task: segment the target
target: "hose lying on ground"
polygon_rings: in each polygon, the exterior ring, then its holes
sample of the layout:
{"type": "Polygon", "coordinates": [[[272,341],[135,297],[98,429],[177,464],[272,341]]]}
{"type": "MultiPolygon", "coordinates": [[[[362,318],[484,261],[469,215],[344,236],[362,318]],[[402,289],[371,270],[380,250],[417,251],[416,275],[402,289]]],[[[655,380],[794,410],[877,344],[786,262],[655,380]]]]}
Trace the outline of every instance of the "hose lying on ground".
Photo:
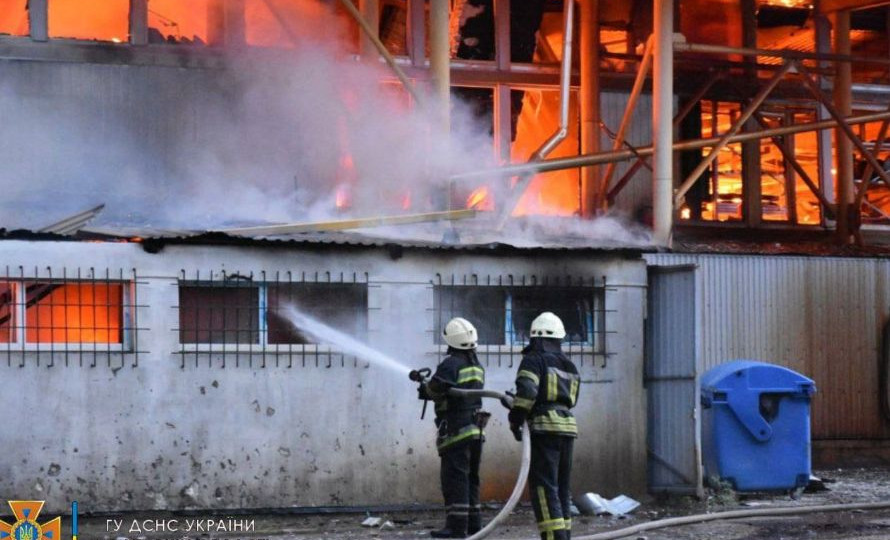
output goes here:
{"type": "Polygon", "coordinates": [[[668,518],[639,524],[621,529],[583,536],[575,537],[575,540],[609,540],[621,538],[649,530],[718,520],[765,516],[775,516],[851,510],[861,510],[890,508],[890,501],[883,502],[859,503],[769,508],[765,509],[739,510],[668,518]]]}

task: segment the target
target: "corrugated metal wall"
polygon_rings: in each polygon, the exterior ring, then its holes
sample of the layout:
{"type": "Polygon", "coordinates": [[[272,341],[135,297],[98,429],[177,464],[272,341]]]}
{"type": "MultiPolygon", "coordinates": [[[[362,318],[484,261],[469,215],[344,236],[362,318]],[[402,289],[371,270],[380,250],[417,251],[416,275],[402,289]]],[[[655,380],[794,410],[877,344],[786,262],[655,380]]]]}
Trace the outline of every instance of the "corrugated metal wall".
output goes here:
{"type": "Polygon", "coordinates": [[[694,268],[690,266],[650,268],[646,336],[645,379],[648,397],[648,424],[649,490],[700,494],[702,485],[700,462],[699,420],[697,391],[699,346],[697,336],[700,324],[696,312],[698,308],[694,268]]]}
{"type": "Polygon", "coordinates": [[[862,259],[684,254],[653,254],[646,257],[652,265],[696,264],[696,282],[699,292],[702,325],[700,332],[703,371],[733,359],[754,359],[784,365],[816,380],[818,392],[811,408],[813,439],[890,439],[890,426],[880,415],[879,374],[882,329],[888,318],[890,295],[890,261],[862,259]]]}
{"type": "MultiPolygon", "coordinates": [[[[642,206],[651,206],[651,171],[644,167],[637,171],[631,180],[622,190],[616,199],[614,207],[632,215],[642,206]]],[[[639,98],[626,135],[627,142],[634,146],[647,146],[652,144],[651,120],[652,116],[652,100],[650,94],[642,94],[639,98]]],[[[613,133],[618,131],[630,94],[603,92],[601,96],[601,120],[613,133]]],[[[633,161],[618,162],[610,184],[614,186],[617,182],[632,165],[633,161]]],[[[601,149],[606,150],[612,149],[613,141],[604,132],[601,136],[601,149]]]]}

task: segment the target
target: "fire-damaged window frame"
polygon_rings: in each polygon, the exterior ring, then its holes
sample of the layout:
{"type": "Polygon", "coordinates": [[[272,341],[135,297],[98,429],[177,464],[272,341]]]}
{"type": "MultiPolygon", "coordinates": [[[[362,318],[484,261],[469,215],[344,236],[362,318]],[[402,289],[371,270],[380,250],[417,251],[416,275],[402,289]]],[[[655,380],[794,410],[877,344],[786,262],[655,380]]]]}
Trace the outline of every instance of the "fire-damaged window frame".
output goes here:
{"type": "MultiPolygon", "coordinates": [[[[127,365],[134,368],[139,366],[139,357],[149,352],[140,348],[139,333],[147,329],[139,325],[139,311],[149,307],[138,303],[138,288],[145,283],[139,280],[135,269],[126,270],[122,269],[98,271],[94,268],[61,269],[61,273],[54,272],[52,267],[28,269],[21,265],[13,269],[7,265],[0,281],[8,287],[9,299],[3,301],[3,307],[12,323],[4,328],[3,332],[10,332],[10,338],[0,345],[0,355],[5,354],[8,366],[25,367],[29,362],[49,368],[59,365],[95,368],[103,364],[112,369],[119,369],[127,365]],[[120,286],[120,304],[108,300],[103,304],[77,302],[69,304],[66,296],[63,305],[51,301],[46,305],[51,308],[60,306],[67,311],[62,317],[67,323],[69,308],[75,308],[79,312],[85,307],[104,306],[107,310],[120,309],[118,328],[97,326],[96,315],[92,315],[92,332],[109,332],[113,330],[119,333],[119,342],[105,341],[52,341],[28,340],[28,330],[43,331],[48,329],[54,339],[57,331],[67,334],[69,326],[55,326],[54,316],[50,316],[51,326],[47,327],[41,324],[39,318],[32,324],[28,312],[29,307],[37,306],[46,295],[35,298],[32,305],[28,305],[27,287],[34,284],[63,286],[74,285],[112,288],[120,286]]],[[[89,326],[76,326],[76,330],[90,330],[89,326]]]]}
{"type": "MultiPolygon", "coordinates": [[[[515,276],[481,276],[473,275],[437,277],[431,283],[433,294],[434,328],[431,332],[440,359],[444,357],[447,347],[441,337],[441,329],[451,317],[460,316],[469,319],[479,329],[479,343],[476,353],[486,366],[504,366],[512,368],[528,342],[527,336],[517,336],[515,322],[511,322],[516,313],[514,302],[518,293],[526,292],[543,293],[551,292],[557,294],[569,292],[575,300],[589,300],[584,341],[573,340],[568,336],[563,342],[563,349],[579,366],[588,363],[592,366],[605,368],[610,355],[607,345],[609,331],[606,324],[608,287],[604,276],[587,278],[568,276],[559,277],[515,276]],[[454,306],[453,299],[455,293],[465,295],[480,294],[475,306],[454,306]],[[501,293],[496,314],[485,315],[484,310],[490,309],[490,293],[501,293]],[[492,343],[492,317],[498,327],[496,340],[503,340],[499,343],[492,343]]],[[[546,311],[548,307],[541,305],[540,312],[546,311]]]]}
{"type": "MultiPolygon", "coordinates": [[[[178,291],[177,316],[178,326],[172,330],[178,335],[180,363],[183,370],[187,365],[225,368],[233,364],[237,368],[244,364],[250,367],[331,367],[335,365],[342,367],[359,367],[359,361],[355,356],[347,354],[330,345],[307,342],[301,343],[300,329],[278,329],[282,335],[291,334],[292,342],[272,340],[268,318],[274,311],[270,306],[270,291],[276,287],[288,288],[301,286],[346,287],[355,289],[337,297],[346,303],[357,302],[356,306],[335,306],[335,308],[349,308],[358,318],[357,327],[352,329],[357,334],[368,333],[369,295],[368,274],[317,272],[312,273],[287,271],[261,272],[204,272],[196,270],[190,274],[182,269],[176,285],[178,291]],[[220,290],[227,288],[256,289],[255,304],[247,304],[248,313],[236,315],[249,318],[251,327],[245,330],[239,328],[205,329],[197,328],[198,315],[192,320],[183,320],[185,306],[182,293],[186,289],[195,287],[220,290]],[[222,332],[222,342],[186,341],[187,332],[222,332]],[[256,337],[256,343],[245,343],[238,340],[226,343],[227,332],[236,332],[236,336],[245,331],[250,333],[251,341],[256,337]],[[194,324],[190,329],[186,323],[194,324]]],[[[224,309],[240,309],[241,306],[223,306],[224,309]]]]}

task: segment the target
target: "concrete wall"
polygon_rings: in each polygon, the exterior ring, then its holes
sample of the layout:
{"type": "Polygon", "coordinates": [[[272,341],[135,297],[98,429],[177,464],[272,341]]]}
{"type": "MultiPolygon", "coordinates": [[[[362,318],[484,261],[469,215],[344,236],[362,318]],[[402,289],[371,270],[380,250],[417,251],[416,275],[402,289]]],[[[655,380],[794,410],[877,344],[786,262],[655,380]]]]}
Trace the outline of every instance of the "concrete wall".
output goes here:
{"type": "MultiPolygon", "coordinates": [[[[139,355],[101,355],[95,368],[90,359],[65,363],[62,351],[51,368],[46,355],[36,358],[11,349],[0,368],[6,390],[0,394],[6,452],[0,458],[0,497],[47,500],[48,511],[62,511],[76,498],[84,511],[162,508],[166,509],[348,505],[441,501],[431,410],[422,422],[414,385],[402,374],[362,362],[327,363],[310,355],[290,368],[267,353],[265,368],[259,363],[186,362],[182,368],[178,339],[177,280],[182,272],[286,272],[367,274],[369,286],[369,332],[372,343],[412,367],[434,366],[439,356],[433,341],[433,282],[441,275],[539,279],[562,277],[607,279],[607,355],[583,363],[578,417],[581,434],[575,451],[575,492],[642,493],[645,489],[645,396],[642,385],[646,268],[643,259],[553,251],[502,255],[456,251],[410,250],[392,257],[386,249],[309,245],[234,247],[168,246],[156,254],[145,253],[138,244],[2,241],[0,255],[12,274],[32,272],[75,275],[78,268],[138,274],[139,355]]],[[[483,458],[484,498],[505,498],[513,484],[521,450],[506,427],[506,412],[495,402],[486,405],[494,413],[483,458]]],[[[513,386],[516,364],[488,365],[487,387],[504,390],[513,386]]]]}

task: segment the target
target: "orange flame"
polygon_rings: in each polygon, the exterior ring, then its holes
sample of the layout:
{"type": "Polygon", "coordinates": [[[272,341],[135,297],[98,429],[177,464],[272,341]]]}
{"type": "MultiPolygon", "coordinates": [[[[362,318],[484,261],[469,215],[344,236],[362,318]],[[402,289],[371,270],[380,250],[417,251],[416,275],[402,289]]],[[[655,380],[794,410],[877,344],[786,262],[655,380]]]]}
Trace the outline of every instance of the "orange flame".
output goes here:
{"type": "Polygon", "coordinates": [[[122,343],[121,323],[123,316],[123,286],[119,284],[81,284],[73,283],[60,286],[33,305],[27,306],[25,315],[26,323],[26,342],[31,343],[118,343],[122,343]]]}
{"type": "Polygon", "coordinates": [[[494,209],[494,204],[488,186],[481,186],[473,191],[468,197],[466,203],[467,208],[486,211],[490,211],[494,209]]]}
{"type": "MultiPolygon", "coordinates": [[[[51,0],[48,5],[48,24],[50,37],[106,41],[121,43],[128,41],[129,12],[129,0],[104,0],[100,2],[89,2],[89,8],[85,9],[83,0],[51,0]]],[[[196,39],[205,44],[221,39],[216,25],[220,16],[222,2],[215,0],[151,0],[148,12],[148,26],[170,42],[190,42],[196,39]]],[[[245,39],[249,45],[267,47],[293,47],[292,34],[263,2],[247,2],[244,8],[245,39]]],[[[292,24],[300,22],[300,35],[311,29],[318,28],[320,32],[327,31],[332,12],[321,3],[301,2],[294,6],[286,2],[278,2],[276,12],[292,24]]],[[[28,14],[25,0],[0,0],[0,32],[15,35],[26,35],[28,31],[28,14]]]]}
{"type": "Polygon", "coordinates": [[[92,40],[111,41],[128,35],[128,24],[129,4],[128,0],[107,0],[90,6],[85,15],[83,3],[76,0],[55,0],[48,3],[48,30],[50,37],[68,38],[92,40]]]}
{"type": "Polygon", "coordinates": [[[340,185],[337,189],[335,195],[335,205],[338,210],[343,210],[348,209],[351,205],[351,195],[348,186],[344,185],[340,185]]]}

